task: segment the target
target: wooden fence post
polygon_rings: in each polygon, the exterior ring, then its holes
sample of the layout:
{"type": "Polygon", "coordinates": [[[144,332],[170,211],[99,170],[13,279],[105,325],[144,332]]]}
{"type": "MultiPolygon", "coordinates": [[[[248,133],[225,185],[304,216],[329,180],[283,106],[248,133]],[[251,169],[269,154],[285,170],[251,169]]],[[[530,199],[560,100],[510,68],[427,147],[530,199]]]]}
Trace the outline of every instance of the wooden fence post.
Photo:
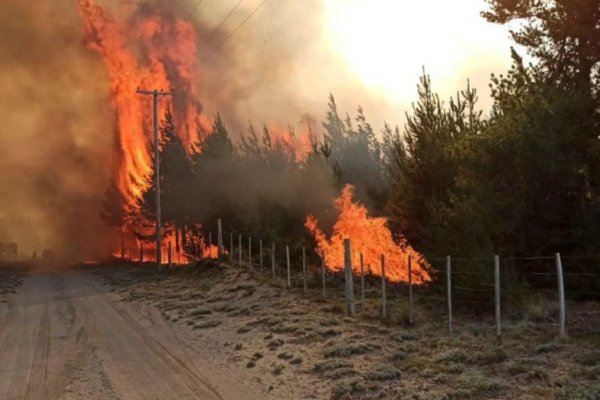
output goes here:
{"type": "Polygon", "coordinates": [[[262,276],[263,274],[263,252],[262,243],[262,239],[259,239],[259,252],[260,262],[259,261],[260,268],[260,272],[262,276]]]}
{"type": "Polygon", "coordinates": [[[412,259],[411,255],[408,255],[408,272],[409,294],[409,324],[413,324],[414,322],[413,305],[413,297],[412,276],[412,259]]]}
{"type": "Polygon", "coordinates": [[[562,264],[561,260],[560,253],[556,252],[555,255],[555,260],[557,272],[558,285],[559,301],[559,333],[561,338],[565,336],[565,326],[566,314],[565,305],[564,284],[562,264]]]}
{"type": "Polygon", "coordinates": [[[347,311],[353,318],[355,315],[354,293],[353,280],[353,276],[351,254],[351,244],[350,239],[344,239],[344,246],[345,276],[345,283],[346,295],[347,311]]]}
{"type": "Polygon", "coordinates": [[[272,276],[274,279],[276,275],[275,260],[275,244],[273,241],[272,246],[271,257],[272,275],[272,276]]]}
{"type": "Polygon", "coordinates": [[[238,237],[239,252],[238,256],[239,266],[242,267],[242,234],[240,233],[238,237]]]}
{"type": "Polygon", "coordinates": [[[208,246],[209,252],[209,258],[212,258],[212,234],[213,233],[209,232],[209,242],[208,246]]]}
{"type": "Polygon", "coordinates": [[[364,265],[363,254],[361,251],[360,256],[360,261],[361,281],[361,310],[364,311],[365,307],[365,286],[364,265]]]}
{"type": "Polygon", "coordinates": [[[290,288],[291,288],[291,279],[290,262],[289,247],[290,246],[286,245],[286,253],[287,271],[287,287],[290,288]]]}
{"type": "Polygon", "coordinates": [[[139,253],[139,257],[140,263],[143,263],[143,242],[140,241],[139,253]]]}
{"type": "Polygon", "coordinates": [[[168,243],[168,267],[171,268],[172,266],[172,245],[170,240],[168,243]]]}
{"type": "Polygon", "coordinates": [[[249,264],[249,268],[252,269],[252,243],[251,236],[249,236],[248,239],[248,250],[249,264]]]}
{"type": "Polygon", "coordinates": [[[382,317],[384,320],[387,316],[386,291],[386,283],[385,262],[385,257],[382,253],[381,258],[381,271],[382,293],[382,317]]]}
{"type": "Polygon", "coordinates": [[[230,232],[230,246],[229,250],[230,254],[230,264],[233,265],[234,250],[233,239],[233,233],[230,232]]]}
{"type": "Polygon", "coordinates": [[[219,260],[222,258],[224,251],[222,228],[222,222],[220,218],[217,220],[218,230],[218,235],[217,239],[218,249],[218,253],[217,255],[219,260]]]}
{"type": "Polygon", "coordinates": [[[496,330],[496,335],[499,340],[501,337],[501,317],[500,294],[500,264],[499,255],[494,255],[494,272],[495,294],[495,308],[496,330]]]}
{"type": "Polygon", "coordinates": [[[325,288],[325,262],[324,251],[321,257],[321,267],[322,285],[322,295],[324,299],[326,297],[325,288]]]}
{"type": "Polygon", "coordinates": [[[307,291],[306,271],[306,257],[305,248],[303,245],[302,250],[302,254],[303,274],[303,283],[304,293],[308,292],[307,291]]]}
{"type": "Polygon", "coordinates": [[[450,255],[446,255],[446,262],[447,284],[447,295],[448,317],[448,326],[449,332],[452,332],[453,325],[452,320],[452,313],[451,290],[451,259],[450,255]]]}

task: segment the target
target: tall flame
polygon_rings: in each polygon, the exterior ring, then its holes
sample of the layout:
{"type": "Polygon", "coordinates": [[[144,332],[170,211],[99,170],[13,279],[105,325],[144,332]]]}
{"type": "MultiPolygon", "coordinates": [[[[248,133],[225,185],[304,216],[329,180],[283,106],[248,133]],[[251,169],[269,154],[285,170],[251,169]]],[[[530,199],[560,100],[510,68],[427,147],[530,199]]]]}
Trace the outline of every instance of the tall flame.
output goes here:
{"type": "Polygon", "coordinates": [[[120,155],[116,179],[118,187],[129,206],[133,206],[145,188],[146,180],[152,170],[152,159],[150,153],[152,141],[152,106],[149,98],[135,94],[138,88],[176,91],[173,98],[162,99],[161,106],[171,106],[178,134],[189,151],[193,148],[197,132],[208,131],[211,124],[211,120],[201,114],[201,107],[197,100],[195,88],[196,52],[196,30],[190,22],[174,17],[162,15],[143,15],[124,21],[117,21],[93,0],[77,0],[78,11],[83,21],[85,45],[101,55],[111,84],[111,101],[116,113],[118,140],[120,155]]]}
{"type": "Polygon", "coordinates": [[[313,150],[312,149],[312,143],[313,137],[310,129],[305,128],[298,136],[290,126],[288,129],[282,129],[278,126],[272,123],[269,127],[269,132],[271,140],[271,147],[278,150],[289,160],[299,163],[305,162],[313,150]]]}
{"type": "Polygon", "coordinates": [[[403,237],[398,244],[394,241],[386,219],[369,217],[367,209],[361,204],[352,202],[354,187],[347,184],[343,189],[340,196],[334,201],[334,205],[339,214],[338,218],[333,227],[333,232],[330,240],[318,227],[318,219],[312,215],[307,216],[305,226],[313,235],[317,243],[317,252],[324,256],[326,266],[333,271],[339,271],[343,269],[344,263],[344,239],[351,239],[353,269],[356,273],[360,273],[359,253],[363,255],[365,273],[381,276],[380,256],[384,254],[386,261],[386,277],[393,282],[408,282],[408,255],[412,260],[412,283],[421,284],[432,280],[428,272],[429,265],[423,256],[409,245],[403,237]]]}

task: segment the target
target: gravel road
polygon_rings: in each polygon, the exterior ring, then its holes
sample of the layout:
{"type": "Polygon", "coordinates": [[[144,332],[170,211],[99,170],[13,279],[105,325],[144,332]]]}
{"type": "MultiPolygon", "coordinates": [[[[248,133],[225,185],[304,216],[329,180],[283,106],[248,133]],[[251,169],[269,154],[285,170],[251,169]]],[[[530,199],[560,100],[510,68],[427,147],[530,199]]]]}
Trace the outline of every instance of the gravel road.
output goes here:
{"type": "Polygon", "coordinates": [[[17,399],[150,399],[154,400],[173,399],[244,399],[261,398],[252,392],[252,388],[245,387],[232,376],[228,376],[207,361],[205,357],[179,337],[174,327],[166,324],[154,308],[125,302],[81,271],[30,273],[13,294],[8,295],[0,326],[0,399],[8,400],[17,399]]]}

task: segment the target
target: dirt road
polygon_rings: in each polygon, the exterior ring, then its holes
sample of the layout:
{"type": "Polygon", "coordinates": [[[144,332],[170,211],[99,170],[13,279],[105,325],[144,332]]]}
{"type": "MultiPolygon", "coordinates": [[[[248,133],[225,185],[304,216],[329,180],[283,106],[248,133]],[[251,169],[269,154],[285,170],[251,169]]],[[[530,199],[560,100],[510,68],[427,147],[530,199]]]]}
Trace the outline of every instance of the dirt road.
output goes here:
{"type": "Polygon", "coordinates": [[[9,295],[7,310],[0,322],[0,399],[153,399],[244,399],[261,398],[252,392],[252,388],[244,387],[231,376],[227,376],[185,343],[162,319],[157,311],[145,305],[126,303],[81,272],[31,273],[14,294],[9,295]]]}

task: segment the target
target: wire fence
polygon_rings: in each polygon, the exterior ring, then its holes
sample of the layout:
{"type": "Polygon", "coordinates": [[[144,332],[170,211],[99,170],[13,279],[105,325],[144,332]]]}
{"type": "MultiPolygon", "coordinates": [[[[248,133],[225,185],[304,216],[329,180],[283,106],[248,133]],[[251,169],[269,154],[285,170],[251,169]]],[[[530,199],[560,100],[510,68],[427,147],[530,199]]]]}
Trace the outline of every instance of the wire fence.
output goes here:
{"type": "MultiPolygon", "coordinates": [[[[444,318],[450,332],[464,319],[470,318],[474,315],[493,321],[497,337],[502,335],[502,320],[521,318],[527,313],[527,303],[537,298],[550,305],[551,315],[537,316],[555,327],[560,337],[566,335],[567,308],[565,303],[587,300],[597,303],[600,299],[600,255],[562,255],[557,253],[552,256],[504,257],[495,256],[474,258],[446,256],[428,258],[433,279],[430,283],[416,285],[412,283],[411,261],[408,261],[408,279],[401,282],[391,283],[386,275],[384,256],[382,254],[380,277],[357,268],[358,259],[354,258],[352,263],[346,258],[342,271],[333,271],[328,268],[320,255],[308,248],[309,243],[298,242],[293,245],[278,240],[262,240],[258,235],[233,229],[225,233],[219,219],[217,232],[205,231],[203,237],[208,239],[208,254],[201,254],[196,246],[192,251],[193,258],[219,258],[232,264],[249,269],[264,279],[279,280],[281,285],[290,289],[299,288],[313,295],[317,289],[321,297],[343,299],[346,304],[346,312],[352,316],[356,313],[354,295],[357,291],[360,312],[373,312],[373,307],[365,307],[366,302],[379,307],[379,317],[390,319],[390,302],[394,302],[397,309],[400,302],[407,313],[407,322],[412,324],[418,307],[435,305],[432,309],[437,309],[440,318],[444,318]],[[217,245],[217,251],[212,250],[212,244],[217,245]]],[[[167,250],[170,263],[172,250],[170,244],[167,250]]],[[[350,255],[351,241],[346,244],[350,255]]],[[[144,258],[140,250],[140,262],[144,258]]]]}

